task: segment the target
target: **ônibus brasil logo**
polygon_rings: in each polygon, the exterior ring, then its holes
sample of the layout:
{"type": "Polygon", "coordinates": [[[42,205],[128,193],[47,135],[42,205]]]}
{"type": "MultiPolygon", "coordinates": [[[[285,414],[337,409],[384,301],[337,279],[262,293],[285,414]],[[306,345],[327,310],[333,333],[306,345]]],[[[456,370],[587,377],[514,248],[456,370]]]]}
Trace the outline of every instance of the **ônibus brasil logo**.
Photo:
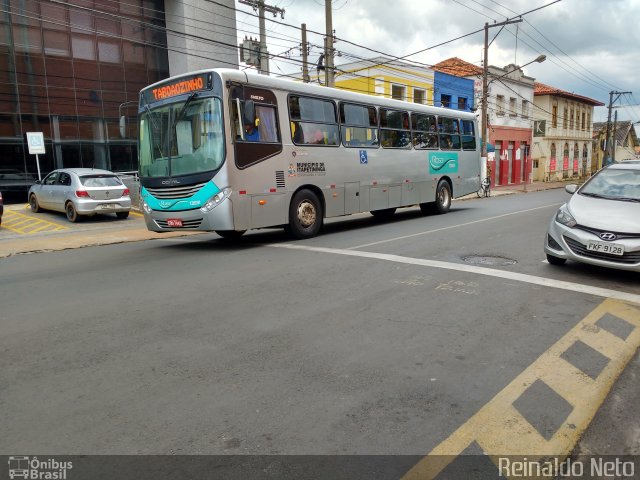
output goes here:
{"type": "Polygon", "coordinates": [[[59,461],[52,458],[43,459],[39,459],[35,456],[31,457],[27,456],[10,456],[8,460],[9,475],[10,479],[54,480],[67,480],[67,471],[73,469],[72,462],[68,461],[59,461]]]}

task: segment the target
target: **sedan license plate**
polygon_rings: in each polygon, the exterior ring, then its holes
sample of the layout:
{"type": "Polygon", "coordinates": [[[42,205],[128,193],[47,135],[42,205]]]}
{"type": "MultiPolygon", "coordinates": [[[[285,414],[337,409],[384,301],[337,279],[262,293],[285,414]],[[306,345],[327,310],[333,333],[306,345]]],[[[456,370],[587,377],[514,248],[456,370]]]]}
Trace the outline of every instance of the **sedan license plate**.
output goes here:
{"type": "Polygon", "coordinates": [[[593,241],[589,241],[587,245],[587,250],[595,252],[608,254],[622,256],[624,253],[624,246],[618,244],[593,241]]]}
{"type": "Polygon", "coordinates": [[[183,226],[182,219],[167,219],[167,223],[168,227],[181,227],[183,226]]]}

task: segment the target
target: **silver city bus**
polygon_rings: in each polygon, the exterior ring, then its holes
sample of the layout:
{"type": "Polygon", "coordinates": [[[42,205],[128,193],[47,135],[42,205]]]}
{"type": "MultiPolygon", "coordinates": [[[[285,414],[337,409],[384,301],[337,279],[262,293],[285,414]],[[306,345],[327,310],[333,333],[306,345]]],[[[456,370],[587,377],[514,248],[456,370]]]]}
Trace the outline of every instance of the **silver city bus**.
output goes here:
{"type": "Polygon", "coordinates": [[[139,173],[141,184],[141,201],[147,226],[151,231],[194,230],[215,231],[223,237],[237,237],[249,229],[281,226],[298,239],[317,235],[325,218],[370,211],[374,216],[389,217],[398,207],[418,205],[423,212],[447,213],[453,198],[478,191],[480,181],[480,146],[475,117],[472,113],[433,107],[224,69],[212,69],[173,77],[141,90],[139,108],[139,173]]]}

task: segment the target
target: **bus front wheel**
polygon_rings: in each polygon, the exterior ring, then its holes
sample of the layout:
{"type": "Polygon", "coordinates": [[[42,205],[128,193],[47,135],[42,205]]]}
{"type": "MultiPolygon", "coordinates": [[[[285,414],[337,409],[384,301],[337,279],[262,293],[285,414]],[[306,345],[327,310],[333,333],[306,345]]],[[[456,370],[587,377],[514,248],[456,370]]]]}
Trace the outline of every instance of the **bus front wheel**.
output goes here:
{"type": "Polygon", "coordinates": [[[289,210],[289,223],[285,228],[287,233],[299,239],[311,238],[318,234],[323,224],[323,213],[321,203],[317,195],[313,192],[309,190],[300,190],[293,196],[289,210]]]}

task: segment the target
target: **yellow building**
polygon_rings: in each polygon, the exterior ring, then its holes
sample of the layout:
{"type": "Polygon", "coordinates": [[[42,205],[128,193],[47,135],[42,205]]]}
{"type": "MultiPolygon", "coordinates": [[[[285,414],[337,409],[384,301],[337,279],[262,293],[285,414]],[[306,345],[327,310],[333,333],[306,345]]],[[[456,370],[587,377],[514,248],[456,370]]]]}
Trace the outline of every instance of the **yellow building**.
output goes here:
{"type": "MultiPolygon", "coordinates": [[[[383,57],[377,57],[371,59],[337,65],[335,75],[335,87],[356,92],[387,97],[416,103],[433,105],[434,81],[434,71],[431,69],[383,57]]],[[[325,80],[322,75],[320,81],[325,80]]]]}

